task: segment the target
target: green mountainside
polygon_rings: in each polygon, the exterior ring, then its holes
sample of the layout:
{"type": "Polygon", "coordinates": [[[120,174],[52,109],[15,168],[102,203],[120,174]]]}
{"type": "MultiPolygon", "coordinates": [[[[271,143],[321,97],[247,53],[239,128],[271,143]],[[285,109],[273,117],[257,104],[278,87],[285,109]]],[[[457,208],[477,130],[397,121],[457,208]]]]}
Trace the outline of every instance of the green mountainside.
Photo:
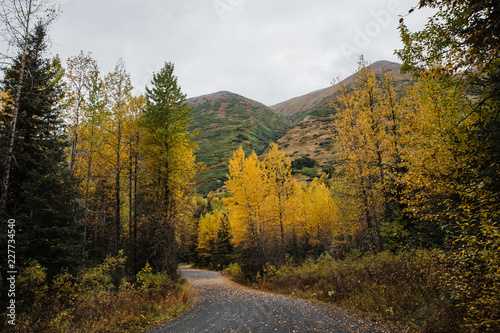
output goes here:
{"type": "MultiPolygon", "coordinates": [[[[225,91],[188,99],[187,102],[195,107],[192,113],[193,119],[189,127],[190,131],[199,130],[199,134],[195,138],[200,148],[196,153],[197,162],[202,162],[207,168],[199,173],[196,180],[198,193],[206,194],[222,187],[226,178],[228,161],[234,150],[242,146],[247,154],[253,151],[258,155],[264,153],[272,141],[276,142],[281,150],[291,159],[296,178],[305,181],[320,175],[323,171],[330,172],[334,166],[334,144],[332,137],[335,94],[339,91],[342,83],[348,86],[354,83],[355,75],[351,75],[339,84],[288,100],[270,107],[236,94],[225,91]]],[[[401,91],[410,80],[410,76],[400,74],[400,65],[389,61],[379,61],[370,65],[380,80],[385,72],[391,72],[394,82],[396,91],[401,91]]]]}
{"type": "Polygon", "coordinates": [[[198,129],[199,133],[195,138],[200,148],[196,153],[196,162],[202,162],[207,169],[200,172],[196,180],[198,193],[205,194],[221,187],[226,178],[227,170],[227,162],[235,150],[241,146],[248,155],[253,151],[258,155],[264,152],[271,141],[275,141],[286,133],[290,126],[289,121],[283,116],[277,113],[265,105],[230,92],[224,91],[216,93],[188,99],[187,103],[195,107],[192,113],[193,120],[187,130],[194,131],[198,129]]]}

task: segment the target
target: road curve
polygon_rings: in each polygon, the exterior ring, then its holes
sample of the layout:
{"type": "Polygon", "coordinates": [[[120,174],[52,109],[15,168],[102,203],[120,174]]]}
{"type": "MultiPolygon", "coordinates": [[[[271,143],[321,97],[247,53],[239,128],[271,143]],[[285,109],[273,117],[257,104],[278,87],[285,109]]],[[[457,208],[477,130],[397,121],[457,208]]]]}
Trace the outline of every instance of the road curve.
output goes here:
{"type": "Polygon", "coordinates": [[[194,298],[194,303],[192,309],[182,316],[165,325],[149,331],[149,333],[191,333],[212,332],[216,333],[227,332],[348,332],[384,332],[382,329],[375,327],[373,323],[360,320],[330,306],[310,302],[292,297],[263,292],[238,285],[227,278],[216,272],[181,267],[180,271],[182,275],[190,284],[194,298]]]}

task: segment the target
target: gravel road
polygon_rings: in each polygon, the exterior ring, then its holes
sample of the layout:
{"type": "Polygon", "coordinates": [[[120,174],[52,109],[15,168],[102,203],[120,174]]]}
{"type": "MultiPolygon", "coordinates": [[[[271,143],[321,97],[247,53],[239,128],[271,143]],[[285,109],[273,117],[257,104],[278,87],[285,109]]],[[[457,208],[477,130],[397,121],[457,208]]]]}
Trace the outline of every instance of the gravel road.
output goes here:
{"type": "Polygon", "coordinates": [[[385,332],[373,323],[363,321],[330,306],[310,302],[292,297],[263,292],[238,285],[217,272],[193,269],[183,266],[180,271],[183,277],[187,279],[191,287],[194,298],[194,303],[192,309],[182,316],[165,325],[152,330],[148,333],[191,333],[212,332],[216,333],[229,332],[385,332]]]}

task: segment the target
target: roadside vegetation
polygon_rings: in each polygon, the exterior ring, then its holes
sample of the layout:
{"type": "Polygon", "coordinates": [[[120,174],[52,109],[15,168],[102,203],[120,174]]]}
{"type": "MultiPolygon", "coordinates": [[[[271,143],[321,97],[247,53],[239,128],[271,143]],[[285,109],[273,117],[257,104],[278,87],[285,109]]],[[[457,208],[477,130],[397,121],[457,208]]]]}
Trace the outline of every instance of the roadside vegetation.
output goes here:
{"type": "Polygon", "coordinates": [[[74,275],[64,271],[53,277],[47,276],[47,270],[35,261],[27,266],[18,277],[16,325],[5,325],[2,331],[19,333],[42,332],[140,332],[166,322],[183,313],[189,308],[187,286],[180,278],[173,279],[165,273],[154,272],[149,264],[145,265],[134,278],[127,277],[125,273],[126,258],[122,251],[118,256],[106,258],[103,263],[95,267],[82,270],[74,275]]]}
{"type": "Polygon", "coordinates": [[[263,276],[256,279],[253,285],[262,289],[292,295],[303,298],[332,304],[354,313],[369,317],[374,320],[383,320],[392,322],[413,331],[426,332],[445,332],[461,321],[461,313],[456,311],[452,305],[446,285],[444,266],[440,261],[442,254],[436,251],[417,250],[395,254],[388,252],[364,255],[355,250],[343,259],[336,259],[327,253],[316,259],[310,259],[301,264],[295,264],[291,261],[278,268],[271,265],[265,267],[263,276]]]}

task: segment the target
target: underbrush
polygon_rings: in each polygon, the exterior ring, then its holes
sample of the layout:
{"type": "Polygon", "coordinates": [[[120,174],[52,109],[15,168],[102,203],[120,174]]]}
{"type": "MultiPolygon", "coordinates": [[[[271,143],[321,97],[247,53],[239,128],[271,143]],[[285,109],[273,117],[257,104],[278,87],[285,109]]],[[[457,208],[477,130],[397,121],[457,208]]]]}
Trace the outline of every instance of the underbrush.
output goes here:
{"type": "Polygon", "coordinates": [[[428,332],[460,332],[459,326],[462,319],[446,294],[446,286],[442,278],[443,272],[439,253],[426,251],[415,251],[396,255],[388,252],[362,256],[358,253],[353,253],[344,260],[337,260],[328,254],[324,254],[318,260],[309,260],[301,265],[294,265],[291,261],[279,268],[269,265],[265,269],[262,277],[257,277],[258,286],[263,289],[294,295],[298,297],[317,300],[334,304],[346,310],[370,316],[375,319],[381,319],[400,323],[411,331],[428,332]]]}
{"type": "MultiPolygon", "coordinates": [[[[173,281],[166,273],[154,273],[148,264],[137,275],[134,282],[122,278],[126,258],[121,254],[116,257],[109,257],[99,266],[85,270],[76,276],[64,272],[47,281],[46,270],[34,261],[18,275],[18,296],[16,300],[16,326],[5,323],[2,332],[139,332],[167,321],[186,311],[188,307],[188,298],[187,287],[180,281],[173,281]]],[[[7,317],[4,312],[3,317],[7,317]]]]}

